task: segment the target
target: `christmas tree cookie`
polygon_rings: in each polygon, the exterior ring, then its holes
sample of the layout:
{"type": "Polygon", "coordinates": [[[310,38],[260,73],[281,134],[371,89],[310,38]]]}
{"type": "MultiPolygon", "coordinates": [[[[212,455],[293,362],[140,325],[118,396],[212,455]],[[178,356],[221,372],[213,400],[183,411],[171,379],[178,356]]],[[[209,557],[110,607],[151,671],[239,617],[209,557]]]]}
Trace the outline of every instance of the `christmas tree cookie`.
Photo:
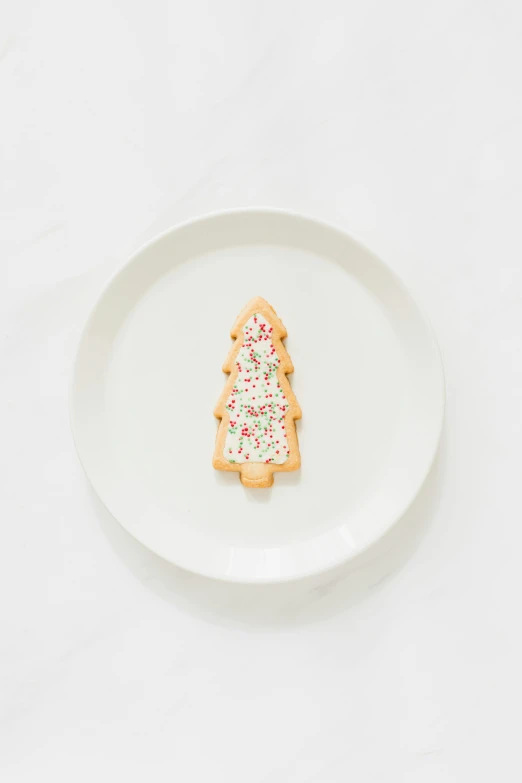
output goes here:
{"type": "Polygon", "coordinates": [[[300,456],[294,420],[301,418],[301,411],[286,376],[293,371],[292,362],[281,340],[287,336],[286,329],[271,306],[263,298],[257,297],[249,302],[238,317],[231,332],[235,341],[223,366],[223,372],[231,373],[214,412],[220,421],[213,460],[215,469],[238,472],[245,487],[268,487],[273,484],[273,472],[297,470],[300,466],[300,456]]]}

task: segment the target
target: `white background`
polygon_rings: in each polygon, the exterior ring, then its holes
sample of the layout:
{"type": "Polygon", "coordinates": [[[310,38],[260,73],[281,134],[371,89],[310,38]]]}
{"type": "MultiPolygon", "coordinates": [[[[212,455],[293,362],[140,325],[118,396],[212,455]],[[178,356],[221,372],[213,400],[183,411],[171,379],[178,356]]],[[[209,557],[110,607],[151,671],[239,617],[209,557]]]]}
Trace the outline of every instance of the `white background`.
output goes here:
{"type": "Polygon", "coordinates": [[[522,241],[521,4],[499,0],[261,2],[224,0],[179,2],[31,2],[8,0],[0,13],[1,456],[2,460],[0,579],[0,768],[2,781],[162,781],[247,783],[439,783],[520,779],[522,772],[519,750],[522,639],[520,634],[521,558],[522,241]],[[438,335],[446,366],[448,405],[444,436],[435,468],[415,505],[392,533],[353,567],[302,583],[260,589],[214,583],[170,567],[132,540],[103,510],[90,492],[75,454],[68,425],[67,386],[81,326],[106,277],[141,243],[172,224],[211,210],[251,205],[284,207],[337,223],[382,256],[404,279],[428,313],[438,335]]]}

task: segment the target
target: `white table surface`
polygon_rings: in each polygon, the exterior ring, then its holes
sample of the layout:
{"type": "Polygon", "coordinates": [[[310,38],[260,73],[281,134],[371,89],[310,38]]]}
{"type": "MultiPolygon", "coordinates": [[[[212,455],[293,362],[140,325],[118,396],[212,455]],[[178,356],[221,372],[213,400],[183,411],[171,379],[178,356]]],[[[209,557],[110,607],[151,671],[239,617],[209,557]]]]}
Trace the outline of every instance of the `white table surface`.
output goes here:
{"type": "Polygon", "coordinates": [[[2,463],[0,577],[0,769],[2,781],[169,781],[227,783],[459,783],[519,780],[522,772],[519,745],[522,640],[520,631],[521,557],[522,233],[521,6],[519,2],[442,0],[437,3],[274,0],[33,2],[6,0],[0,28],[1,161],[0,246],[0,391],[2,463]],[[251,205],[290,208],[340,225],[379,254],[400,274],[429,314],[441,344],[447,375],[447,418],[438,461],[418,500],[394,531],[354,566],[309,581],[267,588],[230,586],[183,573],[143,549],[108,516],[90,491],[74,450],[68,423],[67,383],[81,326],[105,279],[138,245],[172,224],[215,209],[251,205]]]}

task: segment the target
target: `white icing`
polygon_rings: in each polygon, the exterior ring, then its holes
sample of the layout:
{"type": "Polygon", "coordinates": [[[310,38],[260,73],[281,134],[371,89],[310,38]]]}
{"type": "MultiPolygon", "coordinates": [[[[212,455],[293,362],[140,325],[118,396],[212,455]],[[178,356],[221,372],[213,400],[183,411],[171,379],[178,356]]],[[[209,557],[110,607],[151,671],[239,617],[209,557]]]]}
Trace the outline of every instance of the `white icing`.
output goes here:
{"type": "Polygon", "coordinates": [[[254,314],[243,327],[244,340],[236,359],[237,377],[226,404],[230,420],[223,453],[228,462],[243,463],[248,462],[282,464],[288,459],[289,451],[285,427],[285,416],[290,406],[279,383],[277,372],[280,362],[272,340],[272,327],[261,314],[254,314]]]}

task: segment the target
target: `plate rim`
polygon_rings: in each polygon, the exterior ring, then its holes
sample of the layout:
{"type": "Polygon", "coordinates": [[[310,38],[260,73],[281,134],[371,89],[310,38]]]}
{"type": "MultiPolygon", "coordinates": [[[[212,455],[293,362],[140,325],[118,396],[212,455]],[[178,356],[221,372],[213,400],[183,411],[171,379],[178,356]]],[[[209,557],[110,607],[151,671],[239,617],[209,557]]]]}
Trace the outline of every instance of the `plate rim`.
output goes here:
{"type": "Polygon", "coordinates": [[[384,260],[348,231],[333,223],[300,212],[278,207],[259,206],[255,207],[235,207],[207,212],[174,224],[145,242],[121,262],[109,276],[99,290],[78,338],[69,378],[68,397],[69,419],[73,441],[78,458],[90,487],[109,514],[131,537],[163,560],[186,572],[223,582],[242,584],[270,584],[285,583],[319,575],[356,560],[385,537],[405,515],[418,496],[432,470],[439,449],[445,416],[446,402],[446,379],[441,349],[431,322],[424,309],[400,276],[384,260]],[[82,346],[104,298],[123,272],[143,253],[169,235],[198,224],[225,217],[251,214],[283,217],[314,224],[324,230],[333,231],[371,257],[386,270],[395,283],[410,299],[424,325],[433,345],[440,382],[440,397],[436,417],[437,434],[425,469],[414,492],[383,530],[353,553],[342,551],[339,556],[313,567],[295,569],[295,573],[288,573],[275,575],[255,573],[249,576],[220,572],[194,566],[182,565],[154,548],[126,526],[111,510],[96,487],[82,458],[76,421],[74,400],[77,374],[82,346]]]}

